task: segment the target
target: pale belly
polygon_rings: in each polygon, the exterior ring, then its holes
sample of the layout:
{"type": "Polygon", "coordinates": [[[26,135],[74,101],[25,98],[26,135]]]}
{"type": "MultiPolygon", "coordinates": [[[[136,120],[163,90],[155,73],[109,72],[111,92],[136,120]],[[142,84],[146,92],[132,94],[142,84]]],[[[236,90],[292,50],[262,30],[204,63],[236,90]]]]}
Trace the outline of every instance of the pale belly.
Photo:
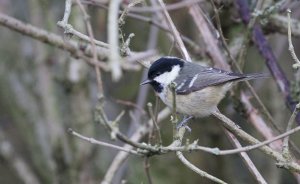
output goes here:
{"type": "MultiPolygon", "coordinates": [[[[224,85],[214,86],[208,87],[198,91],[190,93],[191,94],[185,95],[176,95],[176,111],[183,114],[187,115],[191,115],[195,117],[202,117],[210,115],[211,113],[216,111],[218,103],[223,99],[226,93],[230,87],[232,83],[228,83],[224,85]]],[[[161,99],[166,105],[172,109],[173,107],[173,101],[172,94],[170,90],[165,91],[159,95],[161,99]]]]}

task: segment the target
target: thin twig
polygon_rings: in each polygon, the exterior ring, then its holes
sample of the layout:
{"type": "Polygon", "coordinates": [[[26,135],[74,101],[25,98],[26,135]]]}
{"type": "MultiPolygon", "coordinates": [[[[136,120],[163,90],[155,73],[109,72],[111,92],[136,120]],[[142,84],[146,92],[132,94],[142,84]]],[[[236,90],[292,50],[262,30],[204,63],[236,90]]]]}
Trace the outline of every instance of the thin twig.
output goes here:
{"type": "MultiPolygon", "coordinates": [[[[169,32],[167,33],[172,33],[172,32],[168,27],[168,26],[163,24],[159,21],[142,15],[136,14],[129,12],[127,16],[134,19],[139,20],[141,21],[157,27],[164,31],[169,32]]],[[[181,37],[183,41],[187,44],[188,48],[191,48],[194,52],[198,53],[202,50],[200,46],[194,41],[186,36],[182,34],[180,34],[181,37]]],[[[97,6],[101,8],[103,8],[107,10],[108,8],[107,6],[99,4],[94,4],[97,6]]],[[[119,11],[119,14],[122,14],[122,11],[119,11]]]]}
{"type": "MultiPolygon", "coordinates": [[[[286,130],[286,132],[289,132],[291,130],[292,126],[294,123],[296,116],[298,113],[300,109],[300,102],[295,108],[289,120],[286,130]]],[[[289,136],[286,136],[283,141],[283,147],[282,145],[283,151],[282,149],[283,155],[286,159],[290,159],[291,157],[289,149],[289,136]]]]}
{"type": "MultiPolygon", "coordinates": [[[[205,1],[203,0],[184,0],[186,1],[182,1],[171,4],[167,4],[165,5],[167,10],[170,11],[176,10],[187,7],[188,6],[203,2],[205,1]]],[[[159,11],[163,11],[163,8],[160,6],[151,6],[147,7],[132,7],[130,11],[130,12],[141,13],[156,13],[159,11]]],[[[93,5],[99,6],[103,6],[105,3],[98,2],[97,0],[82,0],[83,3],[93,5]]]]}
{"type": "Polygon", "coordinates": [[[150,173],[150,168],[149,157],[145,157],[144,162],[144,167],[148,182],[148,184],[152,184],[153,183],[152,180],[150,173]]]}
{"type": "Polygon", "coordinates": [[[157,122],[153,109],[152,105],[153,104],[149,103],[147,104],[149,113],[152,120],[153,125],[153,129],[154,127],[156,131],[158,136],[158,144],[161,145],[162,145],[162,140],[161,136],[160,129],[157,122]]]}
{"type": "MultiPolygon", "coordinates": [[[[93,59],[92,57],[93,62],[97,63],[98,60],[97,55],[96,47],[95,43],[94,34],[92,30],[90,19],[90,17],[87,13],[80,0],[76,0],[77,3],[80,8],[80,9],[83,14],[88,33],[92,47],[93,59]]],[[[95,66],[96,76],[98,91],[98,95],[103,95],[103,85],[101,77],[101,75],[99,67],[95,66]]],[[[113,72],[113,69],[112,70],[113,72]]]]}
{"type": "MultiPolygon", "coordinates": [[[[58,24],[57,25],[62,28],[64,29],[64,33],[67,34],[71,34],[73,37],[73,35],[79,38],[80,39],[90,43],[90,38],[86,35],[80,32],[73,28],[74,27],[70,24],[65,24],[61,21],[60,21],[56,23],[58,24]]],[[[107,43],[94,39],[94,43],[99,46],[107,48],[109,47],[107,43]]]]}
{"type": "Polygon", "coordinates": [[[218,47],[218,41],[208,25],[204,14],[202,10],[199,6],[192,6],[189,8],[189,12],[193,19],[196,24],[197,27],[202,36],[203,40],[206,45],[206,50],[208,54],[212,59],[215,64],[216,67],[226,70],[230,70],[229,66],[226,62],[224,55],[218,47]]]}
{"type": "Polygon", "coordinates": [[[191,163],[183,156],[182,152],[178,151],[177,150],[176,154],[180,161],[189,168],[199,175],[208,179],[217,183],[224,184],[225,184],[227,183],[223,181],[218,178],[214,177],[216,176],[211,175],[206,172],[201,170],[191,163]]]}
{"type": "MultiPolygon", "coordinates": [[[[57,25],[63,28],[65,34],[70,34],[74,35],[83,40],[90,42],[90,38],[87,36],[74,29],[72,25],[68,24],[68,21],[70,16],[72,4],[72,0],[66,0],[65,3],[65,8],[64,15],[62,20],[57,22],[57,25]]],[[[108,47],[108,44],[105,43],[97,40],[94,40],[95,44],[96,44],[103,47],[108,47]]],[[[82,9],[82,5],[80,8],[82,9]]],[[[77,3],[78,5],[78,2],[77,3]]]]}
{"type": "Polygon", "coordinates": [[[69,127],[68,132],[69,132],[73,135],[81,139],[91,143],[92,144],[94,144],[107,147],[115,149],[129,153],[134,155],[141,156],[143,155],[141,154],[136,151],[131,149],[127,149],[123,147],[117,146],[113,144],[108,143],[96,140],[97,139],[87,137],[83,135],[82,135],[79,133],[70,128],[69,127]]]}
{"type": "Polygon", "coordinates": [[[191,59],[185,46],[181,38],[179,33],[174,24],[168,12],[167,11],[164,3],[163,0],[157,0],[162,8],[163,8],[163,12],[165,16],[171,30],[176,41],[176,42],[178,45],[182,54],[185,59],[185,60],[190,61],[191,61],[191,59]]]}
{"type": "MultiPolygon", "coordinates": [[[[246,166],[250,172],[252,174],[259,184],[267,184],[267,183],[252,161],[246,152],[240,152],[240,155],[243,160],[244,161],[246,166]]],[[[223,129],[225,133],[230,140],[233,145],[238,148],[238,149],[242,147],[240,143],[236,137],[237,136],[235,136],[223,127],[223,129]]]]}
{"type": "MultiPolygon", "coordinates": [[[[166,8],[167,11],[171,11],[176,10],[187,7],[188,6],[194,5],[198,3],[204,2],[204,0],[184,0],[186,1],[182,1],[176,2],[172,4],[165,4],[166,8]]],[[[157,13],[159,11],[163,11],[163,7],[159,6],[152,6],[148,7],[135,7],[131,9],[131,12],[142,13],[157,13]]]]}
{"type": "Polygon", "coordinates": [[[298,69],[300,66],[300,62],[298,58],[295,53],[293,43],[292,45],[291,30],[291,23],[290,18],[291,10],[289,9],[287,10],[288,22],[288,36],[289,50],[293,59],[295,62],[295,64],[293,64],[293,68],[298,69]]]}

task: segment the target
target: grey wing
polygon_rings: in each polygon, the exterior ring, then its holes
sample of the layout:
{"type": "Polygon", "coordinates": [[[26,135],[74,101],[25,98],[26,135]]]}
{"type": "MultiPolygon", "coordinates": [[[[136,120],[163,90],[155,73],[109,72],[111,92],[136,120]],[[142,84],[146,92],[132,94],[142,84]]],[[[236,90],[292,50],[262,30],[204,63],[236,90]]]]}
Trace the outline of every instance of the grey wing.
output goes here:
{"type": "Polygon", "coordinates": [[[212,86],[220,84],[231,81],[242,79],[246,77],[246,75],[237,73],[229,72],[222,70],[210,67],[206,67],[193,63],[185,63],[185,65],[189,65],[190,66],[185,66],[180,73],[179,77],[176,78],[174,82],[177,84],[176,89],[176,93],[179,94],[188,94],[192,92],[197,91],[209,86],[212,86]]]}

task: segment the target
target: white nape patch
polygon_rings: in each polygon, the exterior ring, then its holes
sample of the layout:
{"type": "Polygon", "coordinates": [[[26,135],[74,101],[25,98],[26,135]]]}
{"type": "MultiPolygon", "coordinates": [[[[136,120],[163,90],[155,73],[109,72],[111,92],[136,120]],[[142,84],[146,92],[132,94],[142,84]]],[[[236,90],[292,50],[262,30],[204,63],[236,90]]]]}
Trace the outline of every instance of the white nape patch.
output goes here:
{"type": "Polygon", "coordinates": [[[162,74],[154,78],[155,81],[163,85],[167,85],[171,84],[171,82],[175,80],[179,73],[180,69],[180,65],[177,65],[173,66],[172,70],[169,72],[162,73],[162,74]]]}
{"type": "Polygon", "coordinates": [[[192,79],[190,83],[189,84],[189,88],[191,88],[196,80],[198,76],[198,74],[196,74],[192,79]]]}

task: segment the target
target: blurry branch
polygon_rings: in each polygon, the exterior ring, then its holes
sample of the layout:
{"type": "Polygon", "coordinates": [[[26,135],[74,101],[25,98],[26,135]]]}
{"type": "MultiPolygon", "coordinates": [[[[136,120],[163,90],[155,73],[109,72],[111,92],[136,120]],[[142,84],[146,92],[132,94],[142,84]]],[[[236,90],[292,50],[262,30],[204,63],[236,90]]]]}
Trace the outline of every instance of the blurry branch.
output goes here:
{"type": "Polygon", "coordinates": [[[157,142],[160,147],[162,144],[162,140],[159,126],[158,125],[155,115],[153,110],[152,105],[153,104],[149,103],[147,104],[149,113],[153,124],[152,126],[154,127],[156,131],[158,136],[158,140],[157,142]]]}
{"type": "MultiPolygon", "coordinates": [[[[90,17],[87,13],[85,9],[81,3],[80,0],[76,0],[77,4],[79,5],[80,9],[83,14],[85,23],[87,28],[88,35],[89,35],[92,48],[92,49],[93,58],[90,60],[96,63],[97,62],[98,62],[96,47],[94,39],[94,34],[92,30],[90,19],[90,17]]],[[[99,67],[95,66],[96,78],[98,89],[98,93],[99,95],[103,95],[103,84],[101,75],[99,67]]],[[[67,1],[69,0],[65,0],[67,1]]]]}
{"type": "MultiPolygon", "coordinates": [[[[221,24],[219,16],[219,13],[213,1],[214,0],[210,0],[214,10],[217,27],[222,43],[227,54],[230,60],[230,64],[235,66],[238,71],[239,72],[243,74],[242,69],[246,54],[246,49],[248,46],[250,31],[255,23],[255,19],[252,20],[248,25],[247,30],[244,35],[243,38],[242,48],[240,49],[239,60],[241,61],[237,62],[236,60],[232,55],[227,44],[222,31],[221,24]]],[[[268,119],[269,120],[271,125],[280,133],[282,132],[280,130],[274,121],[273,117],[265,106],[262,101],[257,94],[254,89],[249,82],[250,81],[245,81],[246,84],[249,89],[257,102],[262,109],[263,114],[265,114],[268,119]]],[[[272,132],[269,127],[265,126],[263,127],[265,127],[267,131],[271,132],[270,136],[271,134],[272,136],[272,132]]]]}
{"type": "MultiPolygon", "coordinates": [[[[282,94],[284,95],[286,103],[291,111],[293,111],[295,107],[296,103],[291,97],[290,88],[289,82],[285,74],[282,70],[280,66],[279,66],[276,58],[271,48],[266,39],[260,26],[261,25],[255,24],[252,31],[252,38],[255,44],[260,52],[262,56],[265,60],[266,64],[269,69],[279,88],[282,94]]],[[[237,0],[238,9],[241,17],[244,23],[247,24],[249,23],[251,14],[249,6],[244,0],[237,0]]],[[[296,116],[298,117],[296,118],[298,123],[300,122],[300,116],[296,116]]]]}
{"type": "Polygon", "coordinates": [[[291,32],[291,22],[290,18],[291,10],[288,9],[287,11],[288,19],[288,36],[289,50],[293,59],[295,63],[294,65],[293,63],[293,68],[298,69],[300,66],[300,62],[295,53],[294,47],[292,43],[291,32]]]}
{"type": "Polygon", "coordinates": [[[232,57],[234,56],[232,56],[227,43],[223,34],[222,27],[221,28],[221,23],[218,10],[214,2],[214,0],[210,0],[211,4],[213,8],[214,13],[217,27],[217,29],[219,33],[219,35],[225,50],[227,54],[229,59],[229,63],[236,63],[235,59],[232,57]]]}
{"type": "MultiPolygon", "coordinates": [[[[290,131],[295,120],[296,116],[300,109],[300,103],[298,104],[297,104],[290,118],[286,129],[286,133],[290,131]]],[[[284,140],[283,141],[283,155],[286,159],[290,159],[291,157],[289,150],[289,136],[286,136],[284,140]]],[[[296,127],[299,128],[300,126],[296,127]]]]}
{"type": "MultiPolygon", "coordinates": [[[[80,45],[77,42],[65,40],[61,37],[55,34],[51,33],[39,28],[33,26],[29,24],[26,24],[14,18],[1,13],[0,14],[0,25],[7,27],[20,33],[33,38],[37,40],[56,47],[60,48],[60,49],[68,51],[73,57],[77,58],[81,58],[88,62],[89,64],[93,65],[97,65],[105,68],[105,64],[99,63],[91,63],[87,60],[89,59],[87,58],[92,56],[91,48],[89,47],[84,48],[80,49],[80,45]]],[[[107,49],[101,48],[97,51],[99,57],[105,58],[107,55],[106,56],[107,49]]]]}
{"type": "Polygon", "coordinates": [[[190,13],[194,21],[195,22],[199,32],[201,33],[203,40],[206,46],[206,51],[212,59],[215,64],[216,67],[226,70],[230,70],[229,66],[226,62],[226,60],[223,53],[222,52],[218,47],[218,41],[206,21],[205,16],[203,12],[199,6],[191,6],[189,9],[189,13],[190,13]]]}
{"type": "MultiPolygon", "coordinates": [[[[224,126],[228,129],[233,133],[238,136],[245,141],[246,141],[251,144],[260,144],[260,142],[256,139],[244,131],[237,125],[232,121],[228,118],[222,114],[218,112],[213,113],[213,115],[222,121],[224,126]]],[[[279,163],[281,164],[280,167],[285,168],[292,171],[300,172],[300,164],[299,166],[297,162],[286,160],[283,156],[283,155],[267,146],[266,146],[259,147],[260,150],[269,156],[274,159],[279,163]]],[[[296,127],[298,128],[293,129],[293,131],[297,131],[300,130],[300,127],[296,127]]]]}
{"type": "MultiPolygon", "coordinates": [[[[218,31],[223,45],[226,52],[230,60],[230,62],[229,63],[235,66],[238,71],[238,72],[243,73],[241,67],[244,67],[242,66],[241,66],[245,59],[243,56],[245,56],[245,47],[247,47],[249,33],[247,32],[251,32],[248,30],[252,29],[253,24],[251,26],[249,22],[248,28],[245,35],[244,36],[242,47],[240,51],[240,55],[239,59],[242,59],[243,61],[238,63],[235,58],[234,58],[230,52],[229,48],[227,44],[222,31],[221,24],[218,11],[213,1],[214,0],[211,0],[211,4],[212,4],[215,15],[216,22],[218,31]]],[[[262,101],[257,94],[254,89],[249,82],[250,81],[245,81],[246,84],[249,89],[261,108],[262,108],[262,111],[270,121],[271,125],[279,132],[281,133],[280,129],[279,129],[270,113],[263,103],[262,101]]],[[[269,130],[268,126],[266,130],[269,130]]]]}
{"type": "MultiPolygon", "coordinates": [[[[131,13],[131,11],[130,10],[127,14],[128,17],[141,21],[147,23],[151,25],[153,25],[169,33],[173,32],[166,26],[159,21],[157,20],[155,20],[149,17],[137,14],[131,13]]],[[[196,53],[198,53],[202,50],[199,45],[192,40],[186,36],[181,34],[182,35],[180,35],[182,39],[187,45],[187,46],[191,49],[196,53]]],[[[104,5],[100,4],[94,4],[94,5],[104,9],[108,10],[108,7],[104,5]]],[[[124,12],[120,11],[119,10],[119,14],[121,14],[124,12]]],[[[83,3],[86,3],[84,0],[83,3]]],[[[133,7],[130,9],[131,10],[133,7]]],[[[87,4],[89,4],[88,2],[87,4]]]]}
{"type": "MultiPolygon", "coordinates": [[[[287,10],[288,20],[288,36],[289,50],[293,59],[295,62],[295,64],[293,64],[293,68],[298,69],[299,67],[300,62],[296,54],[295,53],[294,48],[292,43],[291,32],[290,18],[291,10],[289,9],[287,10]]],[[[300,103],[298,103],[295,107],[295,108],[291,116],[287,126],[286,128],[286,132],[288,132],[292,127],[294,123],[296,116],[298,113],[300,109],[300,103]]],[[[287,136],[283,141],[283,156],[287,159],[291,159],[291,155],[289,149],[289,136],[287,136]]]]}
{"type": "MultiPolygon", "coordinates": [[[[72,36],[74,35],[83,40],[88,41],[86,42],[91,42],[91,39],[86,35],[74,29],[72,25],[68,23],[69,18],[71,11],[72,4],[72,0],[66,0],[65,3],[65,9],[64,13],[63,20],[57,22],[57,25],[62,28],[64,29],[64,33],[72,36]]],[[[102,47],[104,47],[108,48],[108,44],[105,43],[97,40],[94,40],[94,43],[102,47]]],[[[80,4],[80,1],[79,2],[80,4]]]]}
{"type": "MultiPolygon", "coordinates": [[[[267,139],[271,139],[274,137],[274,133],[271,128],[267,126],[266,122],[264,120],[260,115],[258,110],[252,105],[249,99],[251,98],[244,93],[241,93],[240,95],[240,99],[244,106],[247,117],[256,129],[258,131],[262,134],[262,136],[266,138],[267,139]]],[[[282,143],[280,140],[270,144],[270,147],[276,150],[280,150],[282,145],[282,143]]]]}
{"type": "Polygon", "coordinates": [[[201,170],[191,163],[183,156],[182,152],[178,151],[177,150],[176,154],[180,161],[182,161],[182,163],[192,170],[199,175],[208,179],[217,183],[223,184],[227,184],[227,183],[221,180],[216,177],[211,175],[206,172],[201,170]]]}
{"type": "MultiPolygon", "coordinates": [[[[267,183],[261,174],[255,166],[254,164],[246,152],[240,152],[240,155],[245,163],[246,167],[248,167],[248,169],[255,178],[259,184],[267,184],[267,183]]],[[[238,148],[236,150],[242,149],[242,146],[236,137],[231,133],[223,127],[225,133],[234,146],[238,148]]],[[[244,148],[246,148],[245,146],[244,148]]]]}
{"type": "MultiPolygon", "coordinates": [[[[205,0],[184,0],[186,1],[182,1],[171,4],[167,4],[165,5],[167,10],[169,11],[176,10],[187,7],[188,6],[193,5],[197,3],[203,2],[205,0]]],[[[156,13],[159,11],[163,11],[163,8],[160,6],[153,6],[149,7],[134,7],[130,8],[130,12],[139,13],[156,13]]],[[[82,0],[82,3],[98,6],[105,6],[106,3],[100,2],[97,0],[82,0]]]]}
{"type": "MultiPolygon", "coordinates": [[[[115,156],[114,160],[110,166],[107,170],[107,171],[101,184],[108,184],[112,182],[113,177],[118,169],[121,165],[126,159],[128,157],[128,153],[124,152],[120,152],[115,156]]],[[[140,126],[133,134],[129,139],[136,142],[140,141],[149,131],[151,128],[152,127],[140,126]]],[[[166,108],[161,111],[158,114],[157,122],[160,122],[168,116],[169,116],[170,112],[171,111],[167,108],[166,108]]],[[[128,149],[133,149],[136,148],[131,145],[124,145],[123,148],[128,149]]],[[[148,122],[147,125],[152,124],[151,122],[148,122]]]]}
{"type": "Polygon", "coordinates": [[[152,184],[153,183],[152,180],[150,173],[150,168],[149,157],[146,157],[144,160],[144,167],[146,175],[148,180],[148,184],[152,184]]]}
{"type": "MultiPolygon", "coordinates": [[[[90,42],[90,38],[86,35],[80,32],[73,28],[74,27],[70,24],[62,24],[64,23],[60,21],[56,24],[60,27],[64,29],[64,33],[68,35],[75,36],[79,37],[78,38],[87,42],[90,42]]],[[[94,40],[95,44],[102,47],[108,48],[108,44],[98,40],[94,40]]]]}
{"type": "Polygon", "coordinates": [[[14,150],[13,146],[9,140],[5,138],[5,135],[3,131],[1,129],[0,131],[0,156],[1,160],[4,159],[9,162],[11,167],[15,170],[21,181],[25,184],[38,184],[40,183],[37,177],[30,167],[23,158],[18,155],[17,154],[17,150],[14,150]]]}
{"type": "Polygon", "coordinates": [[[181,38],[179,33],[174,24],[168,12],[167,11],[164,3],[163,0],[157,0],[160,5],[163,9],[163,12],[167,22],[170,28],[178,46],[179,47],[182,54],[186,61],[191,61],[191,57],[190,57],[186,48],[181,38]]]}
{"type": "MultiPolygon", "coordinates": [[[[184,0],[186,1],[182,1],[176,2],[172,4],[165,4],[166,10],[169,11],[176,10],[187,7],[193,5],[197,4],[198,3],[204,2],[204,0],[184,0]]],[[[160,6],[153,6],[149,7],[136,7],[131,9],[131,12],[140,13],[150,13],[148,12],[157,13],[159,11],[164,11],[164,8],[160,6]]]]}
{"type": "Polygon", "coordinates": [[[118,29],[119,31],[118,22],[118,16],[119,8],[121,1],[122,0],[111,0],[109,5],[108,24],[108,34],[109,54],[109,61],[112,71],[112,78],[114,81],[118,81],[121,77],[122,75],[121,64],[121,58],[119,52],[119,34],[118,29]]]}
{"type": "Polygon", "coordinates": [[[58,21],[63,25],[64,25],[68,24],[69,16],[70,18],[72,4],[72,0],[66,0],[65,3],[65,9],[63,19],[62,21],[58,21]]]}
{"type": "MultiPolygon", "coordinates": [[[[273,131],[268,127],[264,121],[259,115],[255,109],[250,102],[248,97],[246,97],[245,93],[241,91],[241,101],[246,108],[248,117],[249,117],[251,122],[262,135],[267,139],[271,139],[274,135],[273,131]]],[[[271,125],[280,133],[282,133],[282,132],[274,122],[274,121],[268,110],[266,108],[252,87],[249,82],[245,82],[253,95],[258,102],[262,109],[264,114],[265,114],[270,121],[271,125]]],[[[244,22],[249,22],[248,24],[246,33],[244,35],[244,39],[240,55],[241,56],[245,55],[245,49],[244,47],[247,47],[248,41],[246,41],[249,37],[248,33],[250,33],[254,25],[256,16],[255,18],[254,16],[250,21],[250,16],[245,15],[247,14],[242,14],[242,15],[244,22]]],[[[272,143],[270,147],[276,148],[278,151],[281,147],[281,141],[277,141],[279,142],[272,143]]],[[[221,21],[217,21],[217,25],[221,38],[224,37],[222,34],[221,26],[219,25],[221,21]]],[[[233,63],[239,71],[240,72],[242,72],[239,66],[233,57],[233,63]]],[[[244,1],[238,1],[238,5],[241,7],[246,7],[243,5],[244,1]]],[[[224,39],[222,39],[222,40],[224,47],[227,47],[227,45],[224,39]]],[[[216,19],[218,19],[218,13],[215,8],[216,19]]],[[[294,148],[297,150],[297,148],[294,144],[294,143],[290,141],[294,148]]],[[[260,6],[258,2],[257,6],[260,6]]],[[[239,57],[241,58],[239,59],[245,59],[243,58],[239,57]]]]}
{"type": "MultiPolygon", "coordinates": [[[[266,29],[276,30],[276,32],[280,32],[284,34],[286,34],[288,31],[288,19],[286,16],[275,14],[277,15],[274,15],[270,16],[268,24],[264,27],[266,29]]],[[[300,23],[299,21],[295,19],[291,19],[290,26],[291,30],[291,34],[296,37],[300,37],[300,23]]]]}
{"type": "MultiPolygon", "coordinates": [[[[26,24],[14,18],[1,13],[0,14],[0,25],[8,28],[30,37],[41,42],[51,45],[60,49],[68,52],[75,58],[80,58],[84,60],[88,64],[92,66],[97,66],[106,71],[111,71],[110,67],[107,63],[103,62],[99,62],[95,63],[89,59],[92,57],[92,50],[90,45],[84,46],[77,42],[70,40],[64,40],[62,37],[39,28],[33,26],[29,24],[26,24]]],[[[135,55],[139,55],[136,59],[143,59],[142,55],[149,57],[157,54],[153,51],[149,52],[148,51],[143,53],[134,53],[123,60],[132,61],[135,55]]],[[[128,62],[123,62],[121,66],[125,70],[131,70],[136,71],[142,69],[139,65],[128,62]]],[[[103,60],[107,58],[108,49],[103,47],[97,47],[97,56],[99,60],[103,60]]]]}
{"type": "MultiPolygon", "coordinates": [[[[121,153],[118,153],[116,157],[114,157],[109,167],[108,172],[115,165],[119,165],[118,169],[119,173],[114,170],[115,173],[114,178],[118,178],[120,180],[118,181],[114,180],[114,182],[119,183],[121,183],[121,179],[124,175],[126,171],[126,167],[128,167],[128,160],[126,155],[120,152],[121,153]]],[[[130,115],[131,119],[130,124],[127,131],[127,135],[132,139],[133,133],[139,129],[139,125],[143,123],[145,121],[144,118],[146,114],[142,112],[137,109],[135,109],[130,115]]],[[[156,48],[159,31],[158,27],[153,25],[150,25],[150,30],[148,34],[148,38],[146,50],[152,50],[156,48]]],[[[139,89],[138,94],[136,100],[136,105],[140,107],[141,108],[145,107],[150,86],[149,88],[148,84],[147,86],[139,86],[139,89]]],[[[152,182],[151,178],[150,169],[150,161],[149,163],[150,158],[146,157],[144,159],[144,169],[149,182],[150,183],[152,182]]],[[[158,107],[159,101],[156,96],[154,115],[155,117],[155,122],[158,123],[158,112],[159,114],[158,107]]],[[[145,80],[147,76],[149,65],[150,67],[150,61],[147,66],[144,69],[140,80],[141,82],[145,80]]],[[[148,134],[148,138],[152,138],[151,132],[153,132],[154,127],[151,128],[152,124],[149,124],[150,125],[145,125],[152,129],[150,129],[148,134]]],[[[150,20],[157,20],[157,14],[152,14],[152,19],[150,20]]],[[[128,146],[130,146],[125,144],[124,147],[128,146]]],[[[151,121],[148,121],[148,123],[151,123],[151,121]]],[[[152,140],[148,140],[148,144],[150,141],[152,140]]],[[[152,61],[155,59],[151,59],[152,61]]]]}

